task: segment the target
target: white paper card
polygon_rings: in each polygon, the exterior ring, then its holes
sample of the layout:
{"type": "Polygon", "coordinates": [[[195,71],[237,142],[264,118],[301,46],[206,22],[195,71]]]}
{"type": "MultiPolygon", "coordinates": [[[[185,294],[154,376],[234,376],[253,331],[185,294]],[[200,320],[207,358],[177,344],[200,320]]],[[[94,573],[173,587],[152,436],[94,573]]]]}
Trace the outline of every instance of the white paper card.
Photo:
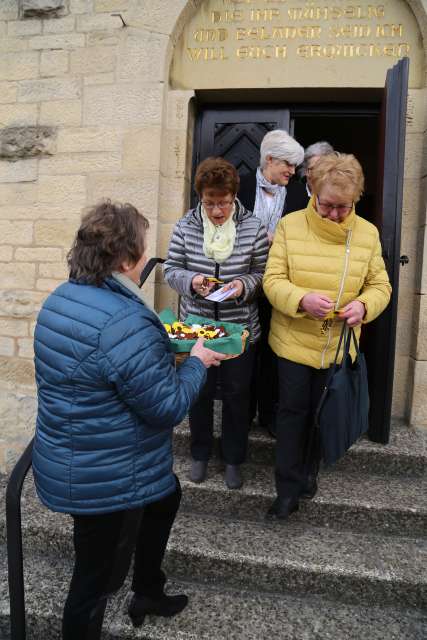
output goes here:
{"type": "Polygon", "coordinates": [[[207,296],[206,297],[205,299],[210,301],[219,302],[223,301],[227,299],[234,294],[237,290],[236,288],[232,288],[228,290],[224,291],[224,287],[222,287],[207,296]]]}

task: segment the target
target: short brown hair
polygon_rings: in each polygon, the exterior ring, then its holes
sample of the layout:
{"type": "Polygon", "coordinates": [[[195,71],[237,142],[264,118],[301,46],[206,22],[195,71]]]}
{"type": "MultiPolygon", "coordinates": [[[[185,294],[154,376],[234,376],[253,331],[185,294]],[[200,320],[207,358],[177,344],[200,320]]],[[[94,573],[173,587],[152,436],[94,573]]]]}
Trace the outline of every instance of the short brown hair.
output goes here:
{"type": "Polygon", "coordinates": [[[68,265],[70,270],[70,278],[88,284],[100,285],[104,279],[120,268],[123,262],[128,261],[132,264],[136,264],[143,254],[145,249],[146,232],[149,225],[148,220],[131,204],[112,203],[109,199],[91,208],[84,216],[71,248],[67,256],[68,265]]]}
{"type": "Polygon", "coordinates": [[[195,189],[199,197],[205,189],[214,189],[220,192],[236,194],[238,190],[240,182],[239,174],[234,166],[226,160],[220,157],[209,157],[200,163],[197,168],[195,178],[195,189]]]}
{"type": "Polygon", "coordinates": [[[364,177],[362,168],[358,160],[351,154],[345,154],[337,153],[321,156],[315,164],[310,173],[312,187],[315,194],[318,194],[322,187],[327,184],[348,192],[352,192],[354,202],[358,202],[363,192],[364,186],[364,177]]]}

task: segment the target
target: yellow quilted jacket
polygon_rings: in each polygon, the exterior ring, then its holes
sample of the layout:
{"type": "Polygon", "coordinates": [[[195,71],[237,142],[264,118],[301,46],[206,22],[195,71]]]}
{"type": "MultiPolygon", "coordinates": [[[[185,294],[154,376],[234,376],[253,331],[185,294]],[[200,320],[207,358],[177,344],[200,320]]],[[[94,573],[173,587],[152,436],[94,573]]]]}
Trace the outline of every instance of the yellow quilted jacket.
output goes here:
{"type": "MultiPolygon", "coordinates": [[[[362,301],[366,308],[364,323],[372,321],[384,310],[390,300],[391,288],[383,260],[378,231],[374,225],[360,217],[353,210],[341,224],[321,217],[315,210],[311,199],[306,209],[286,215],[278,225],[270,251],[263,282],[264,291],[273,308],[269,339],[270,346],[278,356],[319,369],[328,367],[334,360],[343,321],[336,319],[316,319],[304,312],[298,310],[301,299],[307,293],[316,292],[328,295],[335,303],[335,311],[356,299],[362,301]]],[[[361,331],[359,326],[355,331],[358,339],[361,331]]]]}

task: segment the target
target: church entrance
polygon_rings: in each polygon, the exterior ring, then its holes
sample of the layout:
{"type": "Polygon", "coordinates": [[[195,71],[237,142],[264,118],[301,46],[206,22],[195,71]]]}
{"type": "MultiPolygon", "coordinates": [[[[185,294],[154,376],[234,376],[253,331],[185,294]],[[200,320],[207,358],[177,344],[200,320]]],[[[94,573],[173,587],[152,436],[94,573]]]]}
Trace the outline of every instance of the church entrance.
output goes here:
{"type": "Polygon", "coordinates": [[[222,156],[234,164],[242,175],[256,168],[259,162],[259,147],[264,134],[275,128],[287,129],[304,147],[321,140],[326,140],[338,151],[354,154],[362,164],[366,180],[364,196],[357,206],[357,213],[378,226],[383,248],[383,254],[393,288],[392,302],[380,318],[363,328],[363,348],[368,362],[371,408],[369,437],[374,441],[386,443],[389,437],[392,399],[400,253],[400,240],[405,122],[408,61],[404,59],[389,71],[384,91],[375,90],[362,92],[350,102],[345,99],[348,93],[337,90],[319,94],[317,101],[315,91],[309,104],[296,94],[260,91],[248,101],[245,91],[227,92],[230,101],[224,104],[225,92],[199,92],[198,97],[198,116],[196,122],[193,168],[202,160],[211,155],[222,156]]]}

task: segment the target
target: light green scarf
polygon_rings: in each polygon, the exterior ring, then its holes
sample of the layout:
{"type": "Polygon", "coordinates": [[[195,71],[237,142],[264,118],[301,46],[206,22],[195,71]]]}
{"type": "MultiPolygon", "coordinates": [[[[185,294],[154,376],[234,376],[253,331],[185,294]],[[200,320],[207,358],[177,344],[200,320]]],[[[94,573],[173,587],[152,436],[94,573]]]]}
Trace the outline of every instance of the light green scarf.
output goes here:
{"type": "Polygon", "coordinates": [[[206,257],[214,259],[218,263],[224,262],[231,254],[234,247],[236,232],[236,226],[233,218],[235,211],[235,204],[232,213],[225,223],[221,225],[214,225],[210,220],[203,206],[201,208],[202,222],[203,220],[204,237],[203,250],[206,257]]]}

